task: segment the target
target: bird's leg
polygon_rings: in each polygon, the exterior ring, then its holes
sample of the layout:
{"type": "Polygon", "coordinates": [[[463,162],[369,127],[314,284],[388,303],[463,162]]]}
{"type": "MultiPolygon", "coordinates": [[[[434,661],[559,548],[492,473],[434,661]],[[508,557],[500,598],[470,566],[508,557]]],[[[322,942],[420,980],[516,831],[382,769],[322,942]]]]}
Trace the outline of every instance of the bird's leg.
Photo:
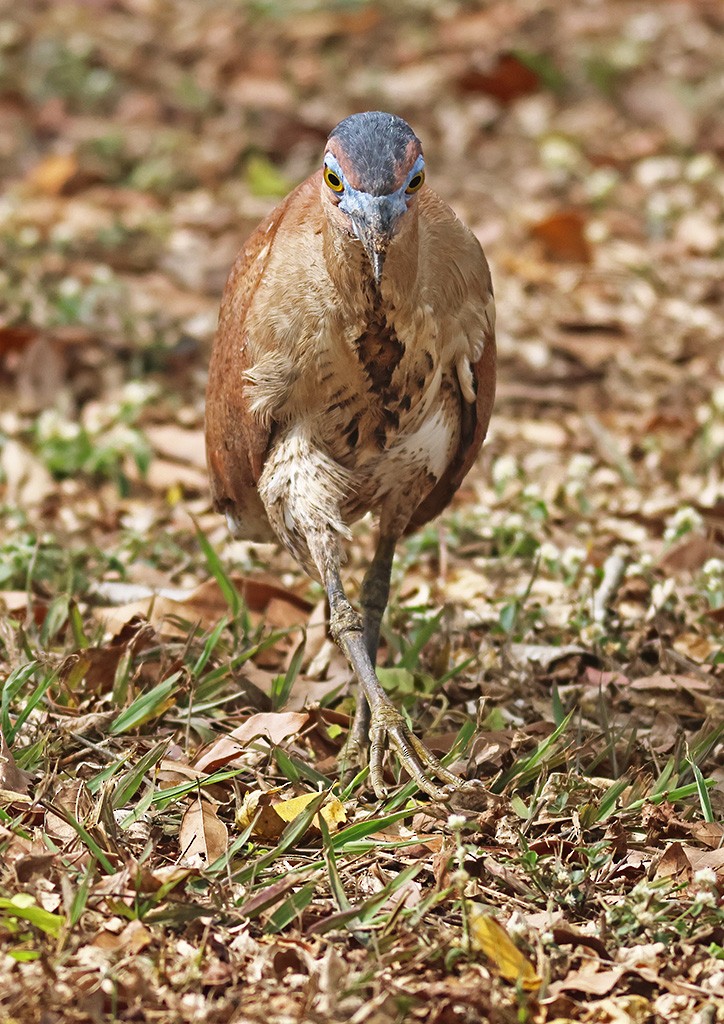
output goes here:
{"type": "Polygon", "coordinates": [[[370,778],[377,798],[384,797],[383,762],[386,737],[390,741],[404,767],[422,790],[435,798],[442,794],[431,777],[436,777],[445,783],[458,787],[463,785],[463,781],[446,769],[440,762],[410,730],[403,716],[394,706],[385,693],[375,673],[365,637],[362,617],[353,609],[345,594],[340,575],[337,540],[329,533],[312,537],[310,547],[325,585],[330,607],[330,628],[333,638],[345,655],[357,677],[363,694],[369,706],[370,778]]]}
{"type": "MultiPolygon", "coordinates": [[[[364,578],[360,594],[360,600],[363,616],[363,632],[365,644],[371,664],[375,667],[378,649],[381,621],[388,602],[392,565],[396,541],[395,537],[381,536],[372,562],[364,578]]],[[[370,723],[370,707],[361,686],[358,695],[354,718],[345,752],[346,758],[352,767],[366,763],[367,758],[370,723]]]]}
{"type": "Polygon", "coordinates": [[[381,535],[374,557],[364,578],[360,594],[360,602],[363,614],[364,636],[370,660],[375,664],[378,650],[381,621],[389,600],[390,582],[396,538],[381,535]]]}

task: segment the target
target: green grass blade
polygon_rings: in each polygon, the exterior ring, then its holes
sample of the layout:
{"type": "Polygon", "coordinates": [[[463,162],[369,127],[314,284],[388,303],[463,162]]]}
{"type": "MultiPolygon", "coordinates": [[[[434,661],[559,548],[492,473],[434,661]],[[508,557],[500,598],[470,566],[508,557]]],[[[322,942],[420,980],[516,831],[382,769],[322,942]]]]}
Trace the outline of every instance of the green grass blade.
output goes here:
{"type": "Polygon", "coordinates": [[[345,911],[350,909],[350,904],[345,892],[343,883],[339,874],[334,847],[331,840],[330,832],[324,817],[320,814],[318,818],[323,841],[325,863],[332,896],[339,911],[345,911]]]}
{"type": "Polygon", "coordinates": [[[359,822],[339,831],[330,838],[335,851],[342,851],[348,843],[356,842],[378,832],[399,821],[418,813],[419,808],[415,807],[393,813],[384,817],[372,819],[365,822],[359,822]]]}
{"type": "Polygon", "coordinates": [[[229,608],[234,620],[241,619],[242,628],[245,634],[250,631],[250,622],[243,598],[226,571],[220,558],[204,533],[197,525],[196,530],[197,539],[205,558],[209,571],[216,581],[229,608]]]}
{"type": "MultiPolygon", "coordinates": [[[[688,760],[694,775],[695,783],[701,806],[704,820],[709,823],[713,823],[715,819],[710,798],[708,793],[707,782],[699,768],[693,760],[688,760]]],[[[710,780],[712,783],[716,780],[710,780]]]]}
{"type": "Polygon", "coordinates": [[[218,643],[222,633],[228,624],[228,619],[224,617],[220,620],[206,639],[203,649],[196,662],[191,670],[191,678],[195,680],[199,678],[210,658],[218,643]]]}
{"type": "Polygon", "coordinates": [[[267,933],[277,933],[281,931],[298,918],[300,914],[312,901],[316,889],[317,881],[310,881],[304,885],[278,908],[271,917],[264,930],[267,933]]]}
{"type": "Polygon", "coordinates": [[[293,654],[289,666],[285,674],[275,677],[271,690],[272,710],[279,711],[286,703],[299,673],[304,655],[306,643],[306,634],[303,630],[302,638],[293,654]]]}
{"type": "Polygon", "coordinates": [[[166,740],[157,744],[141,758],[135,766],[117,781],[112,797],[113,810],[117,810],[126,806],[135,794],[142,783],[146,774],[165,754],[168,749],[170,741],[166,740]]]}
{"type": "Polygon", "coordinates": [[[440,624],[443,612],[441,611],[425,621],[416,631],[412,643],[406,647],[397,663],[397,667],[413,671],[419,667],[419,660],[422,650],[438,629],[440,624]]]}
{"type": "Polygon", "coordinates": [[[542,741],[531,755],[517,762],[499,779],[490,788],[496,794],[501,793],[512,780],[518,778],[522,781],[528,782],[532,780],[548,756],[552,754],[558,740],[566,730],[573,716],[572,710],[546,739],[542,741]]]}
{"type": "Polygon", "coordinates": [[[111,724],[109,731],[113,735],[118,735],[127,732],[164,713],[168,706],[169,698],[179,690],[179,680],[182,674],[180,669],[148,691],[141,694],[134,700],[130,706],[122,711],[111,724]]]}

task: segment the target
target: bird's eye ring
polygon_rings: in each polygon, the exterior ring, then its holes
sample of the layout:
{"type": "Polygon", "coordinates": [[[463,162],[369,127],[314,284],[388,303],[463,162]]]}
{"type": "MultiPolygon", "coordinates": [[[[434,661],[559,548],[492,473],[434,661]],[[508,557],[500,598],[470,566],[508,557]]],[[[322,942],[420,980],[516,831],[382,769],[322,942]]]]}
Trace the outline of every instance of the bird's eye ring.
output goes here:
{"type": "Polygon", "coordinates": [[[324,173],[324,181],[330,189],[336,193],[340,193],[344,191],[344,186],[342,181],[338,175],[328,166],[325,166],[324,173]]]}
{"type": "Polygon", "coordinates": [[[422,186],[425,179],[425,175],[424,171],[420,171],[414,175],[408,184],[406,190],[405,190],[407,194],[412,194],[418,191],[422,186]]]}

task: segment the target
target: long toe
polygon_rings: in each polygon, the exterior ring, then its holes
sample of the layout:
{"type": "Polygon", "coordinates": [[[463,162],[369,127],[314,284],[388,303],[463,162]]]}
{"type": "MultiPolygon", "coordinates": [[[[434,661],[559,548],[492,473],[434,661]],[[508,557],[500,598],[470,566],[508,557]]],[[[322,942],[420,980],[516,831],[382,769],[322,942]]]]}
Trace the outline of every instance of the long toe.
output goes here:
{"type": "Polygon", "coordinates": [[[391,745],[403,767],[423,792],[436,799],[445,799],[449,794],[437,784],[439,780],[445,787],[460,788],[466,783],[446,768],[432,752],[413,734],[401,714],[391,705],[378,706],[372,713],[370,736],[370,777],[376,796],[381,799],[385,793],[383,777],[383,760],[386,747],[391,745]]]}

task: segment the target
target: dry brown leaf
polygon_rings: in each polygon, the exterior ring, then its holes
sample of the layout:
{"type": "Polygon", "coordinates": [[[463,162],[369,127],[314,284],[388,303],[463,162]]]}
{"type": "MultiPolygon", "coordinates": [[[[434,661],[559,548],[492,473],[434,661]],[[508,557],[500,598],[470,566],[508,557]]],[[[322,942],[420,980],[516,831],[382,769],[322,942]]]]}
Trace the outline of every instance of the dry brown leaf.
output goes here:
{"type": "Polygon", "coordinates": [[[12,438],[7,438],[0,450],[0,469],[5,481],[5,502],[23,508],[40,504],[56,491],[57,485],[52,476],[40,460],[24,445],[12,438]]]}
{"type": "Polygon", "coordinates": [[[24,795],[28,794],[29,783],[31,776],[16,765],[12,752],[6,742],[4,734],[0,730],[0,790],[15,794],[24,795]]]}
{"type": "Polygon", "coordinates": [[[561,210],[532,225],[530,229],[532,237],[542,243],[546,257],[555,262],[572,262],[591,263],[592,254],[585,233],[585,219],[583,214],[576,210],[561,210]]]}
{"type": "Polygon", "coordinates": [[[691,826],[691,834],[693,838],[715,850],[722,848],[724,849],[724,825],[720,822],[702,822],[694,822],[691,826]]]}
{"type": "MultiPolygon", "coordinates": [[[[93,800],[83,779],[74,779],[69,783],[59,786],[53,798],[53,804],[60,812],[64,809],[78,822],[82,825],[87,822],[93,811],[93,800]]],[[[71,823],[64,818],[61,813],[57,813],[53,810],[47,810],[44,823],[45,831],[57,842],[66,846],[74,846],[79,840],[78,833],[71,823]]]]}
{"type": "Polygon", "coordinates": [[[97,933],[93,941],[93,945],[108,951],[121,952],[127,955],[134,956],[152,943],[153,939],[152,933],[140,920],[130,921],[119,934],[107,927],[97,933]]]}
{"type": "MultiPolygon", "coordinates": [[[[199,622],[204,630],[211,628],[224,616],[229,614],[228,604],[217,582],[213,579],[208,579],[182,597],[168,597],[161,594],[152,594],[147,597],[113,608],[99,608],[96,613],[111,628],[121,628],[129,620],[137,616],[143,617],[161,630],[165,636],[187,635],[185,631],[167,620],[174,617],[193,622],[199,622]]],[[[307,620],[311,605],[291,591],[263,577],[248,577],[234,576],[230,578],[258,622],[261,615],[265,616],[270,606],[274,601],[278,616],[280,603],[284,604],[284,625],[304,624],[307,620]]]]}
{"type": "Polygon", "coordinates": [[[290,736],[296,736],[310,721],[309,714],[301,712],[269,712],[252,715],[239,726],[229,733],[229,737],[235,739],[243,748],[255,739],[262,737],[266,739],[273,745],[277,745],[290,736]]]}
{"type": "Polygon", "coordinates": [[[145,431],[146,436],[154,451],[160,455],[177,462],[187,463],[206,473],[206,460],[204,436],[202,430],[192,430],[184,428],[174,423],[166,423],[149,426],[145,431]]]}
{"type": "Polygon", "coordinates": [[[483,93],[492,97],[505,104],[509,103],[521,97],[537,92],[540,87],[540,82],[537,74],[512,53],[502,53],[487,73],[471,67],[458,78],[458,87],[465,93],[483,93]]]}
{"type": "Polygon", "coordinates": [[[692,877],[692,865],[683,846],[680,842],[673,842],[666,850],[659,860],[655,870],[655,879],[665,878],[676,884],[684,883],[688,884],[692,877]]]}
{"type": "Polygon", "coordinates": [[[195,769],[201,774],[206,773],[210,774],[231,763],[244,751],[245,747],[237,741],[228,736],[222,736],[216,741],[195,760],[195,769]]]}
{"type": "Polygon", "coordinates": [[[215,809],[210,803],[199,796],[185,812],[181,822],[179,837],[179,844],[182,861],[186,863],[199,863],[206,866],[219,858],[226,852],[228,845],[228,832],[226,826],[219,817],[215,809]]]}
{"type": "MultiPolygon", "coordinates": [[[[724,847],[710,850],[701,850],[693,847],[687,846],[685,852],[694,873],[704,869],[708,869],[712,870],[719,876],[724,876],[724,847]]],[[[718,823],[709,823],[716,827],[718,823]]],[[[720,823],[718,828],[722,829],[720,823]]]]}
{"type": "Polygon", "coordinates": [[[15,353],[23,351],[38,334],[37,329],[30,326],[15,325],[11,326],[5,325],[0,325],[0,357],[4,357],[10,353],[15,353]]]}
{"type": "Polygon", "coordinates": [[[552,982],[548,989],[549,998],[554,998],[567,991],[579,992],[587,995],[598,996],[606,995],[614,989],[626,972],[626,967],[616,967],[599,970],[597,963],[588,961],[579,970],[571,971],[561,980],[552,982]]]}
{"type": "Polygon", "coordinates": [[[694,534],[685,538],[668,550],[659,562],[660,568],[667,574],[683,572],[696,572],[710,559],[715,558],[724,560],[724,547],[711,539],[700,534],[694,534]]]}

